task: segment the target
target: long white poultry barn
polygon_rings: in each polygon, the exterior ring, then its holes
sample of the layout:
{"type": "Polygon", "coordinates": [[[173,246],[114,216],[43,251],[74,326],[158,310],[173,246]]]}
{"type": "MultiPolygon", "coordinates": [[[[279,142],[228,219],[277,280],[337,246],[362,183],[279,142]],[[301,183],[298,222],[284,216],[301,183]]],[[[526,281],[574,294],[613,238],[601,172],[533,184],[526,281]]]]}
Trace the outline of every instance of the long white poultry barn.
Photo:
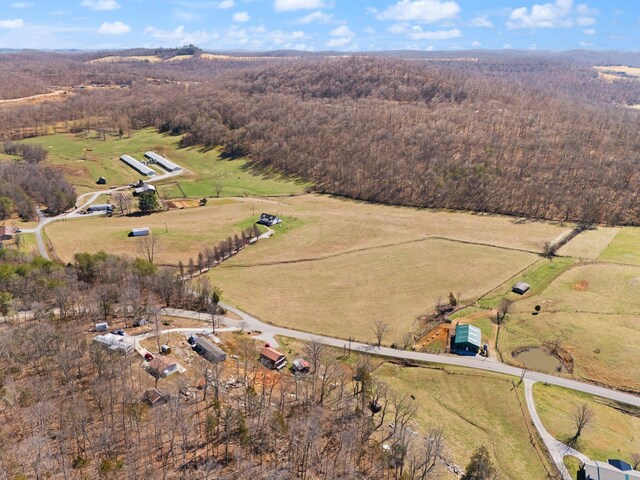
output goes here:
{"type": "Polygon", "coordinates": [[[170,172],[175,172],[180,171],[183,169],[164,157],[151,151],[149,151],[144,153],[144,156],[160,166],[166,170],[170,172]]]}

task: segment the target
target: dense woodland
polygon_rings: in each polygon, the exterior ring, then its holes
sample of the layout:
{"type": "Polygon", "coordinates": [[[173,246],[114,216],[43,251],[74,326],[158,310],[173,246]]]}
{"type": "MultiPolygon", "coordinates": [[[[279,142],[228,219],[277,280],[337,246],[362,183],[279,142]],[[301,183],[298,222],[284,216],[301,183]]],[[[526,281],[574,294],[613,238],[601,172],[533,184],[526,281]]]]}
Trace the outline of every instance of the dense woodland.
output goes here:
{"type": "Polygon", "coordinates": [[[76,90],[63,101],[3,108],[0,112],[1,132],[13,139],[36,135],[53,124],[75,131],[98,128],[121,133],[150,125],[172,134],[185,134],[183,145],[224,146],[228,156],[248,155],[258,170],[273,170],[312,181],[318,191],[382,203],[502,213],[539,218],[618,224],[640,224],[639,177],[637,171],[640,141],[639,112],[623,106],[640,104],[640,80],[603,81],[591,66],[595,64],[639,64],[638,55],[606,54],[497,54],[466,52],[466,61],[448,61],[436,55],[401,59],[381,55],[340,58],[316,56],[245,61],[213,61],[196,58],[179,62],[86,63],[99,54],[46,54],[32,52],[0,56],[0,70],[15,70],[23,90],[17,91],[11,75],[1,75],[0,94],[6,98],[64,86],[92,85],[98,88],[76,90]]]}
{"type": "Polygon", "coordinates": [[[361,358],[351,367],[338,360],[338,354],[319,344],[310,343],[305,350],[313,368],[304,378],[270,373],[256,361],[259,344],[237,333],[238,362],[212,364],[203,359],[189,366],[206,385],[195,397],[178,393],[183,389],[195,390],[193,376],[170,386],[161,379],[156,387],[168,395],[166,403],[152,407],[143,400],[146,389],[155,387],[152,377],[140,369],[142,359],[137,355],[123,356],[91,342],[93,323],[101,319],[130,325],[134,318],[148,317],[157,330],[161,328],[158,306],[166,304],[211,311],[212,287],[203,280],[185,284],[173,271],[157,270],[149,261],[133,261],[104,254],[77,254],[74,264],[64,266],[38,258],[32,258],[0,248],[0,396],[0,479],[90,478],[155,479],[275,479],[312,478],[423,479],[444,468],[445,445],[442,429],[435,426],[424,436],[413,434],[415,407],[409,397],[397,396],[372,379],[370,361],[361,358]],[[390,447],[386,451],[379,447],[382,442],[390,447]]]}

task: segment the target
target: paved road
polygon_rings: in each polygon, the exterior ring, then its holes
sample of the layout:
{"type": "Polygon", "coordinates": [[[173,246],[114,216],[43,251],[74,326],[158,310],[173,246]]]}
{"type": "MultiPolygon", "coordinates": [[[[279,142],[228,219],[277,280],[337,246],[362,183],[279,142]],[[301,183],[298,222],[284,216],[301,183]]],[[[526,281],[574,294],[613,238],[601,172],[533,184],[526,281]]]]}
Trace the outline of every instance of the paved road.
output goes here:
{"type": "Polygon", "coordinates": [[[541,437],[546,447],[550,454],[553,461],[560,472],[564,480],[573,480],[563,461],[564,456],[568,455],[572,455],[584,462],[590,459],[578,451],[555,439],[545,428],[537,412],[533,396],[533,386],[536,382],[533,380],[525,378],[524,382],[525,390],[525,395],[528,409],[534,425],[541,437]]]}
{"type": "MultiPolygon", "coordinates": [[[[351,342],[351,350],[391,358],[458,366],[521,377],[522,369],[501,363],[482,357],[474,357],[441,355],[394,349],[386,347],[378,347],[363,343],[351,342]]],[[[241,321],[222,316],[222,323],[228,326],[238,327],[244,321],[244,328],[263,332],[259,337],[278,345],[273,337],[277,335],[299,339],[305,341],[317,341],[323,344],[339,348],[344,348],[348,342],[342,339],[313,334],[267,324],[252,316],[240,310],[222,303],[222,307],[240,317],[241,321]]],[[[527,371],[526,378],[532,380],[559,386],[640,407],[640,397],[630,394],[570,379],[542,373],[527,371]]],[[[166,308],[163,312],[168,315],[196,319],[200,319],[200,313],[184,310],[166,308]]]]}
{"type": "MultiPolygon", "coordinates": [[[[22,232],[27,233],[35,233],[38,249],[42,257],[49,260],[51,259],[46,246],[43,235],[43,231],[44,227],[53,222],[63,220],[77,218],[84,218],[103,215],[107,212],[99,212],[83,214],[80,213],[96,200],[100,195],[130,189],[130,185],[126,185],[118,187],[94,192],[85,193],[79,196],[76,201],[77,207],[70,211],[53,217],[46,217],[40,209],[35,209],[39,219],[39,224],[33,229],[23,229],[22,232]]],[[[144,180],[147,183],[155,182],[183,174],[186,171],[182,170],[177,172],[169,172],[144,180]]]]}

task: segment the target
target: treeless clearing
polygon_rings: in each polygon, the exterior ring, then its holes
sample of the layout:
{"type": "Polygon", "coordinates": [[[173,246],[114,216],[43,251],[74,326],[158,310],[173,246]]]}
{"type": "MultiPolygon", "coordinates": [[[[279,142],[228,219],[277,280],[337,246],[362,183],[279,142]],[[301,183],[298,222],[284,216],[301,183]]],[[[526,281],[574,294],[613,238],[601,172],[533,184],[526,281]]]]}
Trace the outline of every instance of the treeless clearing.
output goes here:
{"type": "Polygon", "coordinates": [[[28,104],[33,105],[49,101],[59,101],[64,100],[74,93],[67,90],[58,90],[53,92],[34,95],[26,97],[0,100],[0,104],[4,107],[11,106],[19,106],[28,104]]]}
{"type": "Polygon", "coordinates": [[[579,392],[538,383],[534,387],[534,397],[537,410],[546,428],[555,438],[563,440],[572,436],[575,432],[575,426],[571,415],[575,408],[586,402],[595,414],[592,426],[584,430],[578,444],[578,449],[593,460],[605,461],[610,458],[620,458],[631,463],[631,455],[640,452],[640,418],[637,411],[633,414],[626,414],[616,409],[616,404],[579,392]]]}
{"type": "Polygon", "coordinates": [[[558,254],[564,256],[569,256],[582,259],[595,260],[607,247],[616,236],[621,228],[613,227],[597,227],[596,229],[584,231],[575,237],[570,241],[559,249],[558,254]]]}
{"type": "Polygon", "coordinates": [[[156,63],[164,61],[159,56],[155,55],[150,55],[146,56],[108,56],[94,59],[86,62],[92,64],[101,63],[124,62],[143,62],[156,63]]]}
{"type": "Polygon", "coordinates": [[[635,362],[629,362],[629,358],[633,358],[640,353],[640,332],[637,325],[637,317],[640,313],[640,300],[636,292],[640,279],[640,267],[606,264],[590,264],[575,267],[563,273],[542,293],[515,303],[500,334],[499,346],[506,360],[514,349],[542,344],[560,339],[562,347],[570,352],[574,359],[575,366],[574,375],[579,378],[590,380],[625,389],[640,391],[640,366],[635,362]],[[541,312],[535,316],[531,314],[536,304],[542,306],[541,312]]]}
{"type": "Polygon", "coordinates": [[[624,66],[596,66],[594,67],[598,72],[602,79],[603,78],[610,81],[633,78],[640,78],[640,68],[624,66]]]}
{"type": "Polygon", "coordinates": [[[172,210],[155,213],[145,216],[122,217],[118,216],[108,217],[103,216],[55,222],[46,228],[46,232],[54,247],[56,255],[64,262],[72,261],[74,253],[104,251],[115,254],[137,257],[141,256],[138,246],[139,238],[126,237],[132,228],[148,226],[161,241],[156,253],[155,263],[176,265],[180,261],[186,264],[190,258],[197,259],[197,254],[208,247],[212,247],[219,241],[239,233],[257,219],[257,215],[253,218],[253,211],[257,212],[271,204],[268,200],[258,199],[235,200],[234,199],[211,200],[206,207],[172,210]]]}
{"type": "Polygon", "coordinates": [[[637,247],[640,245],[640,228],[634,227],[622,227],[615,237],[601,253],[598,258],[598,260],[637,265],[640,265],[640,248],[637,247]]]}
{"type": "MultiPolygon", "coordinates": [[[[521,408],[509,377],[475,372],[454,367],[436,368],[403,368],[386,362],[373,373],[373,377],[386,383],[399,395],[413,395],[417,398],[410,403],[418,407],[416,418],[421,433],[425,433],[431,427],[444,426],[445,456],[464,468],[467,464],[475,448],[481,445],[487,446],[501,478],[510,479],[531,478],[546,478],[545,465],[530,444],[527,425],[530,421],[521,408]]],[[[458,477],[441,468],[436,478],[452,479],[458,477]]],[[[518,392],[520,400],[524,406],[524,391],[519,387],[518,392]]]]}
{"type": "MultiPolygon", "coordinates": [[[[402,334],[411,329],[417,316],[433,309],[438,298],[444,298],[452,291],[461,293],[462,298],[478,297],[489,286],[501,283],[535,259],[535,254],[434,239],[340,254],[316,260],[243,267],[248,256],[269,261],[268,249],[273,240],[264,241],[209,273],[214,284],[222,289],[227,300],[271,323],[303,330],[346,338],[352,336],[359,340],[374,341],[372,326],[375,320],[383,320],[391,325],[383,343],[388,344],[399,341],[402,334]]],[[[281,249],[288,250],[286,237],[281,238],[281,249]]]]}

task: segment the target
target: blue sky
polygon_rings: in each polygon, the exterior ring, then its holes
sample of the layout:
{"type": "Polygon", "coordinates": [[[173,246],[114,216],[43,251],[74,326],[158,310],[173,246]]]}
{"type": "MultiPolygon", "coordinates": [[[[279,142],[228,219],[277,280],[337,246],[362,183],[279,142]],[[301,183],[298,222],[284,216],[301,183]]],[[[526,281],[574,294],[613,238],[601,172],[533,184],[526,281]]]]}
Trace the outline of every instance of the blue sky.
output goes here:
{"type": "Polygon", "coordinates": [[[248,51],[281,49],[358,51],[400,49],[435,50],[482,49],[539,49],[564,50],[576,48],[634,50],[640,49],[640,0],[449,0],[98,0],[0,0],[0,48],[85,49],[172,46],[192,43],[208,50],[243,50],[248,51]]]}

